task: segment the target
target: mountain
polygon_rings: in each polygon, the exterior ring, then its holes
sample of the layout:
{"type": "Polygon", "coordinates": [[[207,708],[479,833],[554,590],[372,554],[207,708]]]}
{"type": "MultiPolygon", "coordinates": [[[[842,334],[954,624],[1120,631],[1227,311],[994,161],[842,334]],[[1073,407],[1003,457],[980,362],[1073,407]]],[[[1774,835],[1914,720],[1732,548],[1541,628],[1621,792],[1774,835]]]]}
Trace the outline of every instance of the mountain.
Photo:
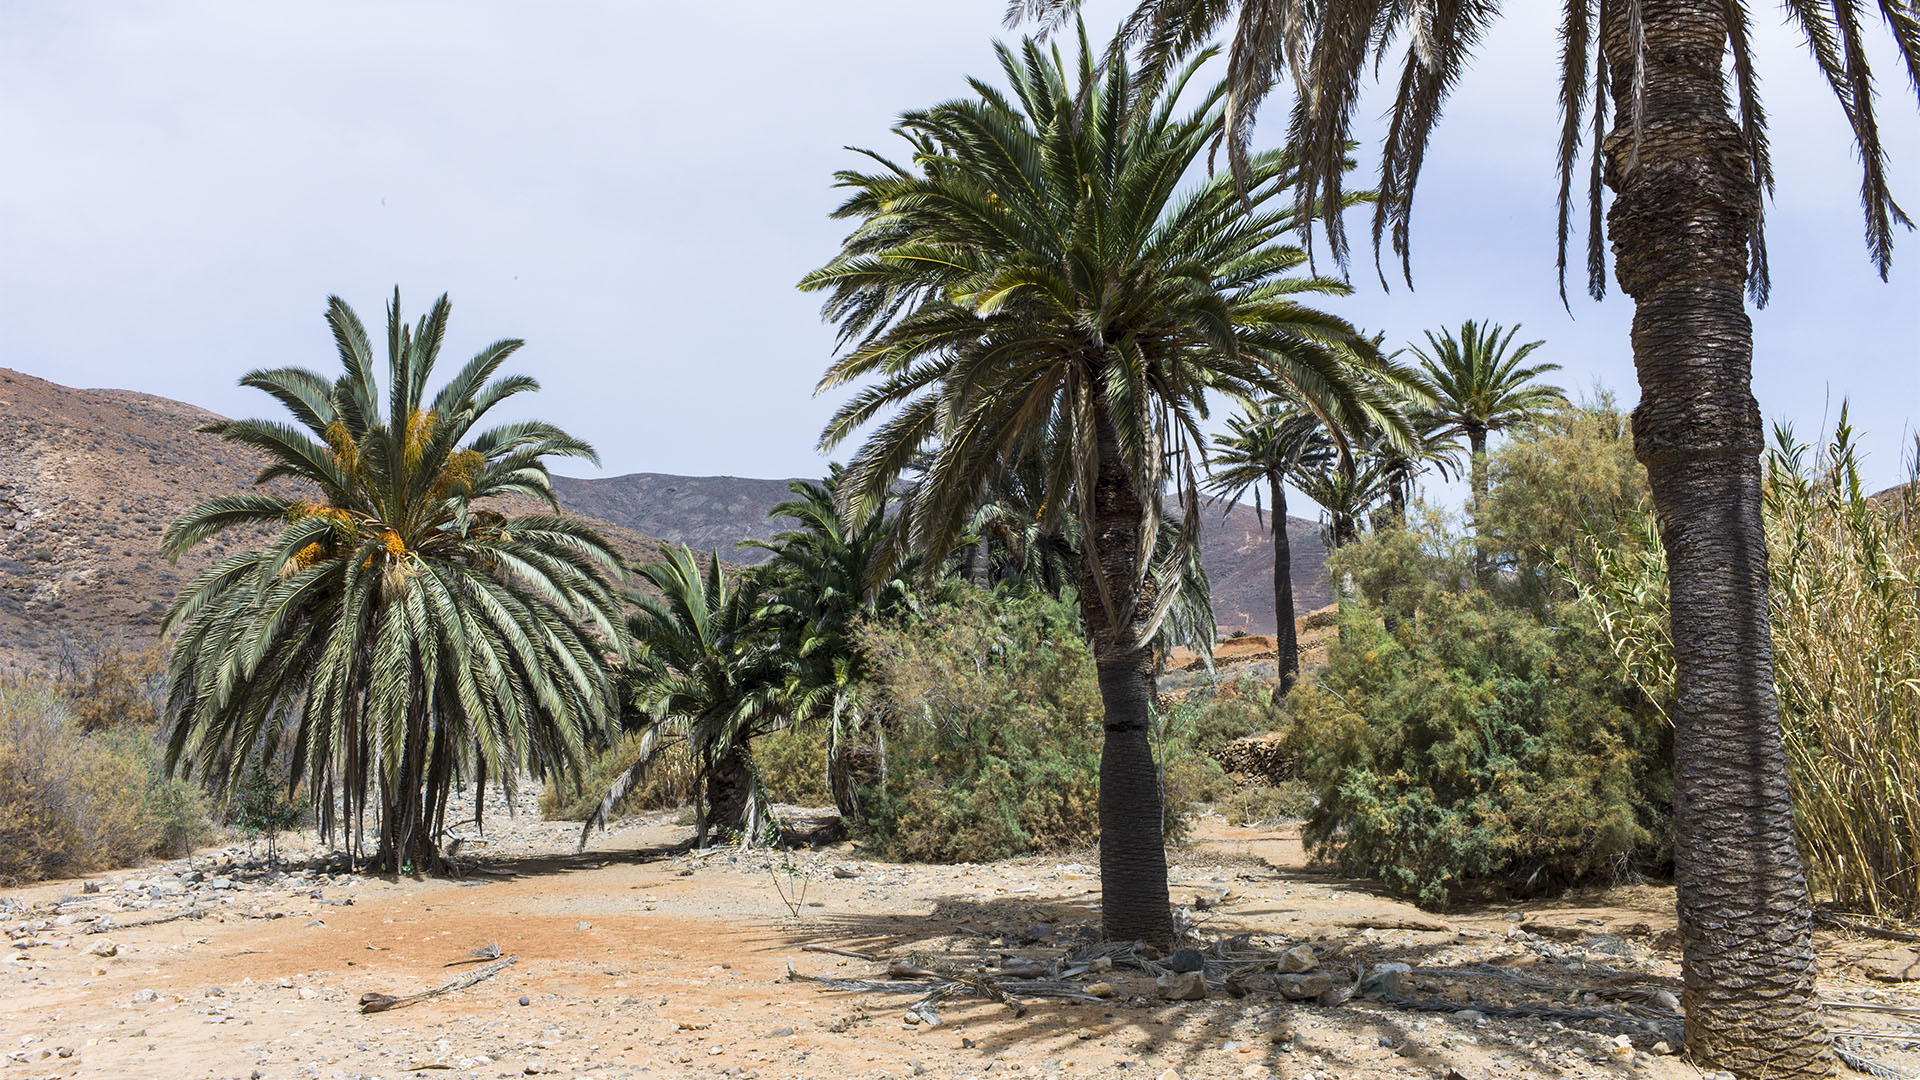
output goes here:
{"type": "MultiPolygon", "coordinates": [[[[1240,629],[1250,634],[1275,633],[1272,544],[1267,529],[1249,505],[1238,504],[1228,514],[1211,505],[1206,508],[1201,523],[1201,561],[1209,577],[1215,621],[1224,634],[1240,629]]],[[[1297,617],[1334,602],[1332,588],[1325,566],[1326,554],[1319,523],[1289,516],[1286,525],[1290,547],[1292,580],[1297,617]]]]}
{"type": "MultiPolygon", "coordinates": [[[[766,516],[773,506],[792,497],[787,480],[640,473],[600,479],[554,477],[555,489],[566,509],[677,543],[687,543],[698,552],[717,548],[724,558],[754,565],[770,557],[764,550],[734,548],[740,539],[766,539],[779,527],[766,516]]],[[[1209,506],[1203,515],[1201,553],[1212,587],[1215,618],[1225,632],[1272,633],[1275,627],[1272,598],[1272,547],[1266,530],[1250,506],[1241,505],[1223,516],[1221,507],[1209,506]]],[[[1288,533],[1292,547],[1296,610],[1302,614],[1331,602],[1332,592],[1324,570],[1325,555],[1318,523],[1289,517],[1288,533]]]]}
{"type": "Polygon", "coordinates": [[[771,552],[756,548],[735,548],[744,539],[768,539],[782,526],[768,518],[773,506],[797,497],[789,490],[790,480],[742,478],[726,476],[700,477],[653,473],[636,473],[601,479],[553,478],[556,493],[567,510],[600,519],[676,544],[685,543],[700,554],[718,548],[723,560],[758,565],[771,557],[771,552]]]}
{"type": "MultiPolygon", "coordinates": [[[[215,559],[245,547],[245,538],[230,533],[208,540],[172,567],[158,552],[162,532],[179,513],[209,498],[248,488],[259,466],[250,452],[193,429],[219,416],[188,404],[129,391],[73,389],[0,367],[0,670],[46,667],[104,641],[143,649],[155,640],[164,613],[179,590],[215,559]]],[[[630,557],[652,554],[660,541],[613,523],[595,521],[617,548],[630,557]]],[[[271,415],[272,403],[263,397],[261,415],[271,415]]]]}

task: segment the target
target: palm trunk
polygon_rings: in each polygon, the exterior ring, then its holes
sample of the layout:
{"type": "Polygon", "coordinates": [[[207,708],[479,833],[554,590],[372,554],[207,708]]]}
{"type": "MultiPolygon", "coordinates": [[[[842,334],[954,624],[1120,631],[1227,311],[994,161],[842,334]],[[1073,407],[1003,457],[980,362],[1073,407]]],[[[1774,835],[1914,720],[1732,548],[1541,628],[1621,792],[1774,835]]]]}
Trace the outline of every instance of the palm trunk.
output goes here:
{"type": "Polygon", "coordinates": [[[1154,690],[1150,648],[1141,639],[1152,597],[1143,595],[1137,565],[1145,508],[1120,453],[1115,429],[1103,406],[1098,406],[1098,475],[1092,499],[1092,529],[1086,545],[1098,554],[1100,570],[1108,585],[1112,609],[1103,604],[1092,560],[1083,556],[1079,593],[1094,656],[1104,711],[1104,731],[1099,790],[1100,851],[1103,933],[1109,941],[1139,940],[1164,948],[1174,940],[1165,851],[1162,793],[1149,733],[1154,690]]]}
{"type": "Polygon", "coordinates": [[[1486,564],[1482,533],[1483,511],[1489,488],[1488,465],[1486,454],[1488,432],[1485,427],[1476,423],[1469,423],[1466,428],[1470,446],[1470,490],[1474,537],[1474,566],[1476,575],[1484,584],[1488,569],[1486,564]]]}
{"type": "Polygon", "coordinates": [[[1291,575],[1290,541],[1287,530],[1286,498],[1282,479],[1277,474],[1269,477],[1273,524],[1273,584],[1276,627],[1276,655],[1281,694],[1288,692],[1296,681],[1300,666],[1291,575]]]}
{"type": "MultiPolygon", "coordinates": [[[[738,830],[747,826],[752,790],[751,771],[745,748],[736,746],[713,761],[705,773],[705,825],[738,830]]],[[[697,842],[704,846],[705,836],[703,831],[697,842]]]]}
{"type": "Polygon", "coordinates": [[[1642,395],[1633,417],[1636,454],[1648,469],[1667,552],[1678,689],[1674,719],[1676,865],[1689,1050],[1701,1061],[1750,1079],[1833,1076],[1834,1058],[1815,989],[1809,898],[1797,845],[1772,674],[1766,550],[1760,496],[1761,417],[1750,390],[1751,328],[1743,303],[1748,242],[1761,196],[1725,96],[1721,64],[1727,36],[1720,3],[1703,0],[1643,0],[1646,114],[1638,141],[1633,128],[1634,61],[1621,4],[1603,32],[1620,123],[1605,142],[1606,183],[1617,193],[1609,217],[1620,287],[1636,301],[1632,338],[1642,395]]]}

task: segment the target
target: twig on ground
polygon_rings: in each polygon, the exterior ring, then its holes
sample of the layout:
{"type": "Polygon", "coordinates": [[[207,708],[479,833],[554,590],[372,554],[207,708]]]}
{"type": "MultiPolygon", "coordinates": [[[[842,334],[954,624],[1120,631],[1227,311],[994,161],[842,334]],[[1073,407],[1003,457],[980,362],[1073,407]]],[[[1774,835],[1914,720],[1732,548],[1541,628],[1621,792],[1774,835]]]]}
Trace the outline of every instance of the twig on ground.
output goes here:
{"type": "Polygon", "coordinates": [[[805,944],[801,946],[802,951],[837,955],[873,963],[881,963],[885,962],[884,958],[853,950],[818,944],[805,944]]]}
{"type": "Polygon", "coordinates": [[[434,988],[414,994],[398,997],[376,992],[364,993],[358,1002],[361,1013],[381,1012],[406,1006],[469,987],[494,976],[516,963],[518,959],[516,955],[504,957],[434,988]]]}

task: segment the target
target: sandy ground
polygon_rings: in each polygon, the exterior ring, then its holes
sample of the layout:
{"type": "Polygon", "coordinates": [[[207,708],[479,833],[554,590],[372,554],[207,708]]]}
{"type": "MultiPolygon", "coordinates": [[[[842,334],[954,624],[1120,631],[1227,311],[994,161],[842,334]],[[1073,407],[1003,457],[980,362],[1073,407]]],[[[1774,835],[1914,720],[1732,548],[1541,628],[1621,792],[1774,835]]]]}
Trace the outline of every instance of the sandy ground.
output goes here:
{"type": "MultiPolygon", "coordinates": [[[[483,871],[461,880],[385,881],[304,868],[269,872],[236,848],[142,869],[0,893],[0,919],[12,946],[0,974],[0,1077],[489,1078],[549,1073],[634,1078],[1120,1077],[1159,1080],[1218,1078],[1695,1077],[1704,1075],[1662,1043],[1678,1037],[1654,1021],[1577,1020],[1578,1013],[1660,1010],[1660,993],[1678,991],[1671,890],[1642,886],[1559,900],[1475,908],[1440,918],[1308,866],[1295,829],[1254,830],[1203,817],[1192,843],[1174,851],[1174,892],[1196,944],[1271,955],[1307,943],[1337,984],[1390,960],[1410,964],[1404,995],[1465,1005],[1529,1004],[1562,1010],[1563,1018],[1410,1010],[1359,998],[1333,1008],[1281,999],[1268,973],[1202,1001],[1161,1001],[1149,971],[1085,965],[1098,921],[1092,853],[981,866],[906,866],[869,861],[848,843],[789,855],[690,848],[689,830],[662,816],[623,822],[576,854],[577,827],[522,818],[464,846],[483,871]],[[1082,1001],[1029,998],[1024,1017],[993,1001],[957,997],[910,1017],[917,995],[835,990],[788,975],[881,980],[886,965],[817,949],[823,946],[891,960],[997,969],[1009,957],[1037,960],[1077,987],[1107,982],[1114,998],[1082,1001]],[[363,1016],[355,1005],[364,992],[417,993],[479,966],[458,963],[489,944],[518,961],[491,979],[409,1007],[363,1016]]],[[[1829,997],[1913,1004],[1920,985],[1875,981],[1847,962],[1870,953],[1900,959],[1883,941],[1826,939],[1829,997]]],[[[1920,1044],[1874,1040],[1867,1052],[1912,1072],[1920,1044]]],[[[1898,1026],[1882,1014],[1844,1015],[1851,1028],[1898,1026]]]]}

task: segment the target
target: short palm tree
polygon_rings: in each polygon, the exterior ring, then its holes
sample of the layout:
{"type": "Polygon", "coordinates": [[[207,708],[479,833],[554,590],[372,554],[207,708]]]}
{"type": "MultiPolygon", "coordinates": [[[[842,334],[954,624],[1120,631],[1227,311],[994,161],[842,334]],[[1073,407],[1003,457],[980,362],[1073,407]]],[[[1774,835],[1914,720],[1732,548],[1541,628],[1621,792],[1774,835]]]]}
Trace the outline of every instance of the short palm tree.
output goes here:
{"type": "Polygon", "coordinates": [[[765,595],[757,616],[789,661],[792,669],[785,690],[786,708],[796,722],[823,722],[827,733],[826,779],[842,817],[852,822],[862,818],[862,789],[878,781],[883,737],[861,691],[867,677],[866,659],[854,640],[857,624],[864,619],[886,618],[912,607],[918,598],[911,580],[918,566],[911,560],[889,560],[886,516],[878,513],[857,526],[848,521],[836,497],[845,473],[837,463],[822,481],[797,481],[789,486],[796,497],[773,507],[768,517],[792,523],[767,541],[750,541],[748,545],[770,550],[774,557],[759,570],[765,595]]]}
{"type": "Polygon", "coordinates": [[[368,336],[348,304],[331,297],[327,314],[344,372],[335,379],[300,367],[253,371],[240,380],[279,399],[295,421],[218,421],[201,428],[265,456],[257,483],[277,489],[214,499],[181,515],[163,536],[163,552],[173,560],[217,531],[273,530],[265,545],[221,561],[191,584],[174,603],[164,627],[173,637],[167,762],[232,792],[249,760],[275,760],[274,748],[289,740],[328,837],[344,814],[349,849],[358,853],[368,808],[378,823],[373,865],[388,872],[435,869],[449,791],[456,780],[512,784],[523,769],[550,778],[577,776],[590,735],[603,731],[616,709],[606,655],[619,650],[618,558],[593,530],[559,515],[544,462],[554,456],[592,458],[592,449],[550,424],[531,420],[475,431],[502,400],[538,388],[527,376],[494,377],[522,342],[501,340],[478,353],[429,399],[427,393],[449,316],[446,296],[411,328],[402,320],[397,292],[388,313],[386,388],[382,393],[368,336]],[[537,500],[552,512],[510,517],[492,504],[508,496],[537,500]]]}
{"type": "Polygon", "coordinates": [[[1288,394],[1339,417],[1368,407],[1349,371],[1364,341],[1349,325],[1300,301],[1348,291],[1339,281],[1295,274],[1305,254],[1281,239],[1299,224],[1288,195],[1295,163],[1284,154],[1255,155],[1243,191],[1222,175],[1183,188],[1222,129],[1222,90],[1204,90],[1192,111],[1178,111],[1196,64],[1162,78],[1137,78],[1123,60],[1100,70],[1083,32],[1076,64],[1032,41],[998,49],[1009,92],[974,80],[975,96],[905,115],[896,128],[913,152],[911,161],[838,176],[852,194],[837,215],[859,223],[835,260],[804,278],[801,288],[829,293],[825,311],[851,347],[827,370],[821,389],[865,384],[829,423],[821,442],[831,448],[877,417],[887,416],[850,463],[844,499],[856,521],[873,513],[906,470],[924,456],[925,471],[902,499],[903,535],[936,566],[957,542],[988,484],[1016,461],[1044,460],[1042,531],[1075,517],[1083,533],[1078,589],[1106,710],[1100,798],[1102,905],[1107,936],[1167,943],[1172,938],[1159,777],[1149,738],[1153,639],[1180,591],[1169,576],[1184,560],[1157,558],[1163,493],[1178,488],[1183,546],[1193,545],[1193,474],[1208,391],[1288,394]]]}
{"type": "Polygon", "coordinates": [[[635,567],[633,572],[657,594],[633,594],[627,628],[631,641],[629,662],[621,674],[633,724],[642,732],[641,751],[633,765],[611,785],[583,829],[582,842],[645,773],[658,749],[674,738],[686,740],[694,766],[696,842],[704,847],[711,827],[735,830],[751,845],[772,828],[752,763],[752,739],[785,725],[788,715],[783,694],[791,673],[789,660],[773,647],[774,639],[755,618],[760,596],[729,581],[716,552],[709,554],[705,568],[685,544],[660,547],[658,558],[635,567]]]}
{"type": "MultiPolygon", "coordinates": [[[[1586,271],[1592,294],[1605,293],[1609,246],[1617,283],[1636,302],[1632,341],[1642,397],[1633,417],[1636,451],[1646,466],[1670,556],[1673,627],[1681,706],[1675,717],[1676,858],[1689,1046],[1698,1059],[1745,1076],[1830,1076],[1836,1065],[1815,992],[1811,910],[1793,820],[1772,667],[1759,455],[1766,442],[1751,387],[1752,329],[1742,294],[1764,305],[1769,287],[1762,212],[1774,180],[1746,0],[1562,0],[1558,227],[1562,297],[1582,146],[1590,150],[1586,271]]],[[[1172,63],[1232,24],[1228,155],[1236,175],[1248,176],[1254,115],[1272,86],[1297,86],[1287,140],[1304,164],[1297,205],[1316,209],[1337,259],[1347,254],[1340,205],[1352,123],[1369,70],[1397,67],[1372,227],[1376,260],[1389,244],[1409,278],[1410,220],[1421,169],[1450,91],[1467,71],[1504,4],[1391,0],[1141,0],[1114,51],[1143,43],[1153,57],[1172,63]]],[[[1785,0],[1777,7],[1798,30],[1837,101],[1863,166],[1862,199],[1868,248],[1884,281],[1897,226],[1912,226],[1891,196],[1867,38],[1876,17],[1892,37],[1894,60],[1920,95],[1920,17],[1908,0],[1785,0]]],[[[1076,10],[1081,0],[1024,0],[1015,7],[1057,18],[1076,10]]]]}
{"type": "Polygon", "coordinates": [[[1299,655],[1291,572],[1291,552],[1287,529],[1286,483],[1297,474],[1332,468],[1339,448],[1323,430],[1319,416],[1276,400],[1247,404],[1242,414],[1229,420],[1227,431],[1215,437],[1215,445],[1209,464],[1212,491],[1228,503],[1228,513],[1250,491],[1257,517],[1264,515],[1262,486],[1272,517],[1274,607],[1276,623],[1277,665],[1282,693],[1290,689],[1299,672],[1299,655]]]}
{"type": "Polygon", "coordinates": [[[1520,366],[1544,341],[1536,341],[1510,348],[1519,326],[1504,331],[1498,325],[1464,321],[1457,337],[1450,328],[1437,335],[1426,332],[1427,348],[1412,347],[1436,402],[1432,411],[1446,422],[1437,435],[1466,437],[1470,459],[1470,490],[1476,507],[1486,498],[1488,485],[1487,450],[1489,434],[1501,431],[1565,404],[1565,394],[1559,387],[1536,382],[1540,376],[1560,369],[1558,364],[1546,363],[1520,366]]]}

